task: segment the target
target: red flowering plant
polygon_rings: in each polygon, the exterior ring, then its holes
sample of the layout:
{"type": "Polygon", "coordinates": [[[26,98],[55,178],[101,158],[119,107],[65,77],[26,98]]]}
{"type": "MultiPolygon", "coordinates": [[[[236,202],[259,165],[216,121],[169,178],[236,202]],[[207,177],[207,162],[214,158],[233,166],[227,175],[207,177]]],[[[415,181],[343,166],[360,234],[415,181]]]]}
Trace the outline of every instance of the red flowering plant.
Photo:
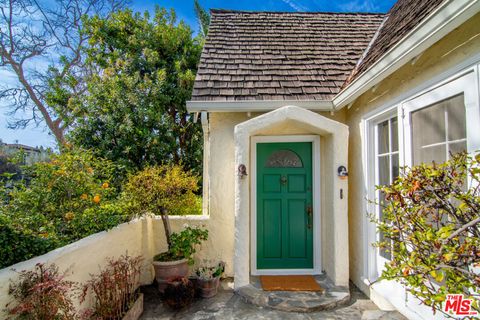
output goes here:
{"type": "Polygon", "coordinates": [[[83,311],[83,318],[90,319],[109,319],[107,320],[121,319],[124,315],[133,305],[138,297],[138,290],[142,258],[141,256],[132,257],[127,254],[115,259],[109,259],[106,267],[100,271],[98,275],[92,275],[91,279],[83,286],[80,298],[82,303],[89,297],[89,293],[92,293],[93,303],[93,308],[89,309],[83,311]]]}
{"type": "Polygon", "coordinates": [[[72,302],[72,295],[71,291],[74,286],[74,282],[65,280],[65,274],[60,274],[57,266],[53,264],[48,266],[40,263],[35,266],[34,271],[20,271],[18,280],[10,284],[9,289],[9,293],[15,300],[6,305],[6,310],[9,315],[8,319],[55,320],[59,319],[64,320],[75,319],[75,309],[72,302]]]}
{"type": "Polygon", "coordinates": [[[465,298],[473,300],[472,307],[479,312],[480,276],[479,269],[480,261],[480,154],[475,157],[463,153],[453,155],[450,160],[442,164],[422,164],[408,169],[390,185],[377,187],[386,199],[379,204],[382,208],[382,220],[375,219],[378,231],[383,234],[383,240],[376,243],[378,247],[391,253],[391,260],[386,263],[380,279],[395,280],[404,285],[409,292],[435,311],[441,311],[447,294],[463,294],[465,298]]]}

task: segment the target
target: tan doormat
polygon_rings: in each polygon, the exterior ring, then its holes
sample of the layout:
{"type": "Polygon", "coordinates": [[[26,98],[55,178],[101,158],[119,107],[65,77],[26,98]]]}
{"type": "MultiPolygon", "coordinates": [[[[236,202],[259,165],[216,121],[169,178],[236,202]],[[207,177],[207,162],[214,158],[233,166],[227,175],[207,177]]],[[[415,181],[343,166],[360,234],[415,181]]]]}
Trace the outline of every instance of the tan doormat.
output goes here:
{"type": "Polygon", "coordinates": [[[260,280],[262,285],[263,290],[268,291],[325,291],[315,280],[313,276],[309,275],[285,275],[283,276],[260,276],[260,280]]]}

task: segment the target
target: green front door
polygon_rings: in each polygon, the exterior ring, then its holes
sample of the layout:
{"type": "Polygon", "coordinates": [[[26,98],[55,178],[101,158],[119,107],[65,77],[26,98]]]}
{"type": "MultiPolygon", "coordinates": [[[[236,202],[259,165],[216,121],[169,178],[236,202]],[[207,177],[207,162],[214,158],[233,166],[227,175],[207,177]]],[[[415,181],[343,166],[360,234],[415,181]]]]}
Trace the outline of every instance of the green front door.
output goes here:
{"type": "Polygon", "coordinates": [[[290,142],[288,143],[257,143],[257,154],[257,269],[313,269],[313,251],[312,232],[313,228],[312,199],[312,142],[290,142]]]}

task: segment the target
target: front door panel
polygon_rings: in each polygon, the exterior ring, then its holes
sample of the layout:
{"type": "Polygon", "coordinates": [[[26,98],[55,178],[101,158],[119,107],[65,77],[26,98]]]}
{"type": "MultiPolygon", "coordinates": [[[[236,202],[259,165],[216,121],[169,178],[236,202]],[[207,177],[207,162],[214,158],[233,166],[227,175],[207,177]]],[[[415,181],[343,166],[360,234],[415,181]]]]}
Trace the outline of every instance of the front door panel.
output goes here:
{"type": "Polygon", "coordinates": [[[312,165],[312,142],[294,142],[290,143],[257,143],[257,269],[313,269],[313,240],[312,165]]]}

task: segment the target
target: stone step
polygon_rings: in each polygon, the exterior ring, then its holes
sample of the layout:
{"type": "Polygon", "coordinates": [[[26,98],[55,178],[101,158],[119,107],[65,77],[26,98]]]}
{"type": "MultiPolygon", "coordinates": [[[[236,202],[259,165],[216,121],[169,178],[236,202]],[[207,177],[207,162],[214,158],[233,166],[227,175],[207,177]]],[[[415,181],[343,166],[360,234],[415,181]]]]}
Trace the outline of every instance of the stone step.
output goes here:
{"type": "Polygon", "coordinates": [[[323,292],[310,292],[288,291],[265,291],[251,284],[246,286],[242,287],[235,291],[245,302],[258,306],[289,312],[301,312],[303,313],[330,310],[347,304],[350,300],[350,293],[348,288],[338,287],[329,287],[323,292]]]}

